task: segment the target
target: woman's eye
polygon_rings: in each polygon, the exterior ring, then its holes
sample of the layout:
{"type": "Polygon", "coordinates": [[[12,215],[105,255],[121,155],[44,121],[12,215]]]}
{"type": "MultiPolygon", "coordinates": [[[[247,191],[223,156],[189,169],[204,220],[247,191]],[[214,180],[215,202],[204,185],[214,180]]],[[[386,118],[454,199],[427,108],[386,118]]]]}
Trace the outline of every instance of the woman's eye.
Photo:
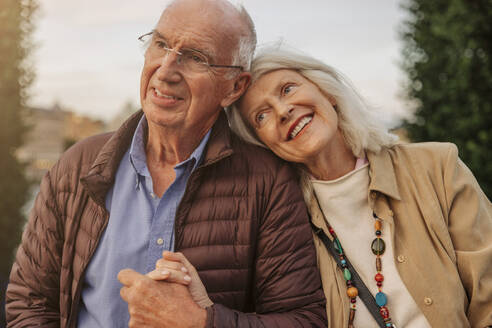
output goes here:
{"type": "Polygon", "coordinates": [[[259,113],[256,117],[256,119],[257,123],[261,123],[266,117],[266,114],[264,113],[259,113]]]}
{"type": "Polygon", "coordinates": [[[294,84],[287,84],[283,89],[283,94],[287,94],[291,92],[295,86],[294,84]]]}

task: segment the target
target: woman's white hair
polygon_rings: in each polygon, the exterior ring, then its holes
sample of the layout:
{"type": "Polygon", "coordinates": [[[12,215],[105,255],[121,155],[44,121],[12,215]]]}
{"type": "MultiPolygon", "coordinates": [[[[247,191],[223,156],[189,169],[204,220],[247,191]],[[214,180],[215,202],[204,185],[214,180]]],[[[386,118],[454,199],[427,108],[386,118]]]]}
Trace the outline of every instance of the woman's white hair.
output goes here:
{"type": "MultiPolygon", "coordinates": [[[[346,142],[356,157],[363,157],[366,150],[378,153],[382,147],[389,147],[396,143],[397,137],[389,132],[375,117],[348,79],[332,67],[312,57],[286,47],[282,45],[264,47],[254,59],[251,65],[252,83],[267,73],[281,69],[288,69],[296,71],[319,87],[324,94],[331,97],[335,100],[339,128],[346,142]]],[[[259,146],[266,147],[257,137],[253,130],[240,114],[239,108],[241,99],[231,107],[226,110],[232,130],[243,139],[259,146]]]]}

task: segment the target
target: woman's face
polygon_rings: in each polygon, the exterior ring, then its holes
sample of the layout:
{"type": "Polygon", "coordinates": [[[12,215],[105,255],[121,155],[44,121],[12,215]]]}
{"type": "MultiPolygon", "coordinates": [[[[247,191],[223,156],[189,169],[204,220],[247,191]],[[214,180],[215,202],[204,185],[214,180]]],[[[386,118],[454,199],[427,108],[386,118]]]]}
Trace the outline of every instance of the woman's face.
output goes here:
{"type": "Polygon", "coordinates": [[[337,114],[334,108],[335,101],[325,96],[317,86],[294,70],[283,69],[270,72],[264,75],[249,87],[240,104],[241,114],[254,130],[261,141],[280,157],[288,161],[306,164],[309,168],[309,163],[316,160],[323,153],[334,150],[343,139],[339,130],[337,114]]]}

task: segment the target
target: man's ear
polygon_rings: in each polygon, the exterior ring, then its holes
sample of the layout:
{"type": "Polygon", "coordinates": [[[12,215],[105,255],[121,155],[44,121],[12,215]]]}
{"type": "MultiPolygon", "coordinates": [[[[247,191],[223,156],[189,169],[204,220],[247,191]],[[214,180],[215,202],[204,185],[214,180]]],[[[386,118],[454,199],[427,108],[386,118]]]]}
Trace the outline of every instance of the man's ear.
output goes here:
{"type": "Polygon", "coordinates": [[[243,72],[235,78],[234,87],[232,91],[228,94],[225,97],[221,102],[221,106],[224,108],[229,106],[239,98],[247,89],[250,83],[251,79],[251,74],[248,72],[243,72]]]}

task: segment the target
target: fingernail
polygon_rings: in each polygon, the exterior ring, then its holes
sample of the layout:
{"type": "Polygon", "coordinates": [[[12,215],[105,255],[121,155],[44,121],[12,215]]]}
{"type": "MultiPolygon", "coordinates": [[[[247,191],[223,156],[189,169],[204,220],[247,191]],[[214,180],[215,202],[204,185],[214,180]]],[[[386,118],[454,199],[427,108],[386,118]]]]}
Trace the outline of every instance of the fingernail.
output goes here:
{"type": "Polygon", "coordinates": [[[169,275],[169,271],[163,270],[165,271],[160,271],[160,274],[163,275],[169,275]]]}
{"type": "Polygon", "coordinates": [[[187,275],[185,275],[184,278],[184,280],[189,282],[190,280],[191,282],[191,277],[187,275]]]}
{"type": "Polygon", "coordinates": [[[185,268],[187,267],[181,267],[181,271],[185,273],[186,273],[189,271],[185,268]]]}

